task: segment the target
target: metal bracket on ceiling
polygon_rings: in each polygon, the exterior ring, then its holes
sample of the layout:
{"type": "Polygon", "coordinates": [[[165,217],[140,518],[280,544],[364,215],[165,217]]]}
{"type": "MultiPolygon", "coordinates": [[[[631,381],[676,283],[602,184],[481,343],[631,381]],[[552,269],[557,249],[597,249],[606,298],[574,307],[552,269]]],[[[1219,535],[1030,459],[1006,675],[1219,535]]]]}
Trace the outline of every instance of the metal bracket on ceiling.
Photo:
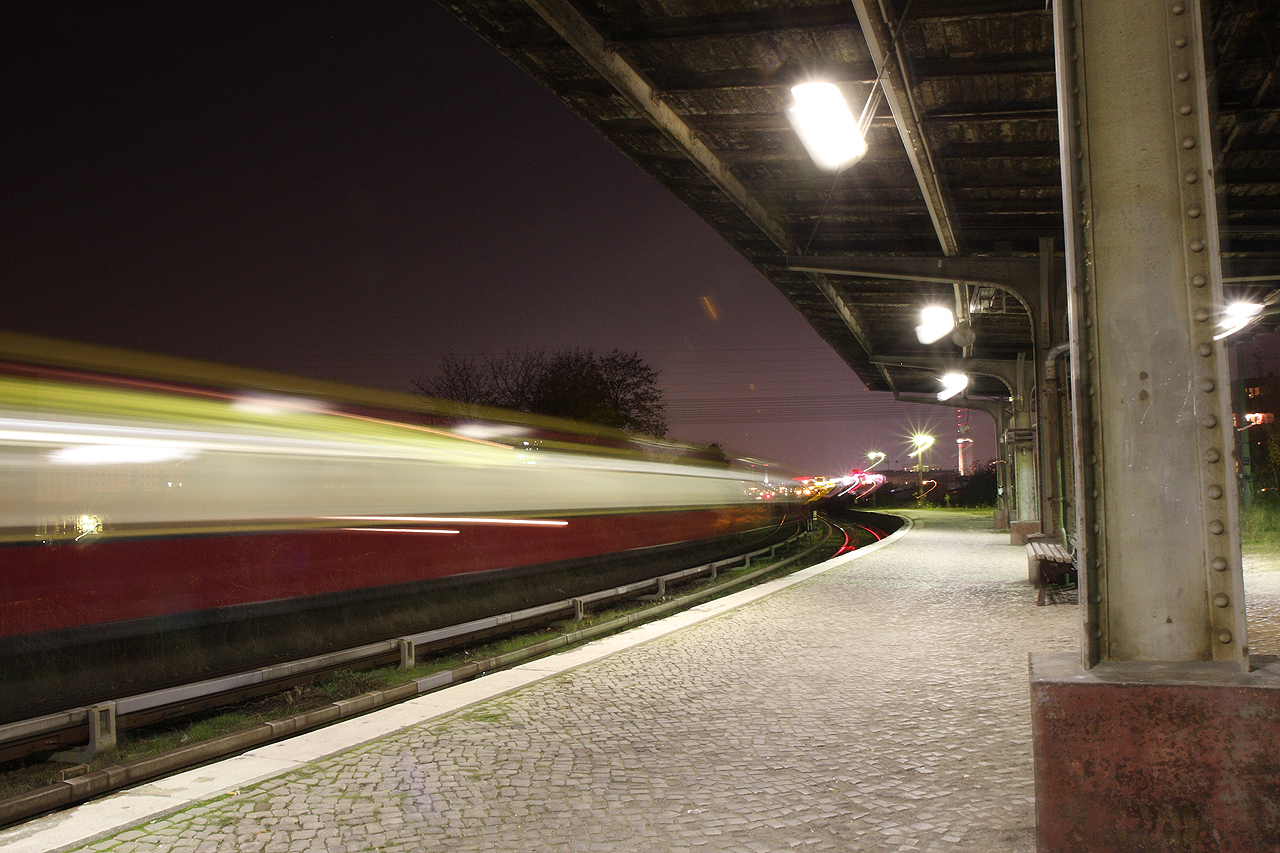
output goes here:
{"type": "MultiPolygon", "coordinates": [[[[930,258],[887,256],[847,256],[843,257],[787,257],[786,268],[795,271],[894,281],[934,283],[948,285],[963,284],[975,287],[997,288],[1012,294],[1030,315],[1038,316],[1040,299],[1038,283],[1040,279],[1040,259],[1036,257],[1001,258],[997,257],[936,257],[930,258]]],[[[1060,278],[1066,264],[1056,261],[1055,275],[1060,278]]]]}
{"type": "Polygon", "coordinates": [[[894,399],[899,402],[938,406],[953,409],[966,409],[985,412],[991,417],[996,426],[998,439],[1002,438],[1006,424],[1013,419],[1013,407],[1009,401],[1002,399],[977,399],[965,398],[947,401],[939,401],[933,397],[909,395],[894,393],[894,399]]]}
{"type": "Polygon", "coordinates": [[[1023,381],[1019,378],[1023,372],[1018,361],[1005,361],[990,359],[955,359],[931,357],[915,357],[903,356],[891,358],[872,358],[871,363],[885,367],[900,367],[938,373],[946,371],[957,370],[967,373],[992,377],[1000,380],[1009,391],[1010,398],[1016,396],[1023,381]]]}
{"type": "Polygon", "coordinates": [[[909,68],[905,64],[901,46],[892,32],[879,3],[874,0],[852,0],[871,57],[878,70],[888,69],[881,83],[881,89],[893,115],[900,137],[921,191],[943,253],[948,256],[956,255],[960,248],[955,214],[943,188],[934,159],[921,125],[919,110],[913,99],[909,68]]]}

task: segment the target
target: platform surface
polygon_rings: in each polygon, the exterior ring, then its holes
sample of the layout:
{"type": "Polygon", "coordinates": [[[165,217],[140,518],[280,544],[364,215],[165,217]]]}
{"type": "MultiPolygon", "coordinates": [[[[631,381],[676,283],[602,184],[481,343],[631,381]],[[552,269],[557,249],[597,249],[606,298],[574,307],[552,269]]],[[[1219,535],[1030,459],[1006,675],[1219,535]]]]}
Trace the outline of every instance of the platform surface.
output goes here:
{"type": "MultiPolygon", "coordinates": [[[[908,510],[915,526],[885,547],[855,553],[653,625],[127,792],[0,833],[0,847],[15,851],[79,849],[120,853],[246,851],[265,853],[353,853],[357,851],[787,851],[1033,851],[1034,799],[1027,652],[1078,652],[1075,606],[1038,606],[1026,576],[1026,550],[991,530],[990,516],[908,510]]],[[[1265,601],[1275,601],[1280,587],[1269,577],[1265,601]]]]}

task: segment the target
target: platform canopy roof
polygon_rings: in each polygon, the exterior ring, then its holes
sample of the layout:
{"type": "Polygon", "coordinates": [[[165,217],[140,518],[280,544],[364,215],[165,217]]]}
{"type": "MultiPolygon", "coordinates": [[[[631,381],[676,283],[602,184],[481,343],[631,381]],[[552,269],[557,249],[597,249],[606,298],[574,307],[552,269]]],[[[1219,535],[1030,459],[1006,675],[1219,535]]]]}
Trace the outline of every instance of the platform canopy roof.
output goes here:
{"type": "MultiPolygon", "coordinates": [[[[568,104],[617,147],[691,208],[775,285],[872,390],[928,395],[938,390],[937,369],[921,370],[912,360],[968,358],[1007,363],[1032,353],[1036,333],[1026,308],[1040,298],[1042,240],[1052,239],[1060,270],[1064,236],[1052,14],[1045,0],[912,0],[856,0],[442,0],[445,6],[568,104]],[[837,175],[816,168],[786,117],[793,84],[818,79],[836,83],[856,112],[862,109],[878,76],[884,93],[870,125],[866,158],[837,175]],[[971,318],[973,344],[963,348],[949,337],[923,346],[914,333],[923,305],[943,305],[971,318]]],[[[1211,0],[1206,23],[1218,109],[1222,247],[1229,292],[1258,299],[1273,295],[1280,264],[1280,4],[1250,0],[1211,0]]],[[[999,379],[974,377],[973,395],[1005,396],[1010,392],[999,379]]],[[[1064,302],[1059,271],[1050,296],[1059,323],[1064,302]]]]}

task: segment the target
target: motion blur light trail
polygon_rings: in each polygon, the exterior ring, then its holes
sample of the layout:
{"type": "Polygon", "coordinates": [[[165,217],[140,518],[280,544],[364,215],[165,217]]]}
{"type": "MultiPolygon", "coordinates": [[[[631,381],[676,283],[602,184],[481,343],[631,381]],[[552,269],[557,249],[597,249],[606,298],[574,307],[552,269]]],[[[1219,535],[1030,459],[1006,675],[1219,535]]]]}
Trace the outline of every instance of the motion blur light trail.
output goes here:
{"type": "MultiPolygon", "coordinates": [[[[751,459],[733,464],[700,448],[562,421],[300,380],[0,333],[0,568],[7,580],[0,606],[0,694],[13,697],[57,689],[55,661],[73,649],[81,672],[65,676],[111,688],[114,679],[157,678],[236,666],[251,653],[267,660],[526,607],[627,582],[653,564],[749,537],[776,541],[806,498],[780,467],[751,459]],[[166,657],[176,645],[189,650],[181,661],[166,657]]],[[[15,699],[0,701],[0,721],[17,711],[15,699]]]]}

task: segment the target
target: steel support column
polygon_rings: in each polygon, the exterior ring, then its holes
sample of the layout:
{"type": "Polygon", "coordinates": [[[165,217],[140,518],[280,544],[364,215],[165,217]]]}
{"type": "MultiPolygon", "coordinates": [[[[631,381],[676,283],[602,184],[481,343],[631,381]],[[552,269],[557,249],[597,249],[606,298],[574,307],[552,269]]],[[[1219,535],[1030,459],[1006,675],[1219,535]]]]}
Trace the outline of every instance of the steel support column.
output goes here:
{"type": "Polygon", "coordinates": [[[1222,301],[1211,139],[1199,3],[1075,0],[1066,43],[1059,52],[1060,88],[1069,85],[1063,105],[1064,192],[1069,186],[1068,264],[1072,339],[1073,429],[1077,446],[1078,549],[1085,578],[1085,666],[1108,660],[1219,661],[1248,668],[1236,499],[1232,478],[1228,365],[1224,345],[1211,339],[1222,301]]]}
{"type": "Polygon", "coordinates": [[[1010,452],[1010,462],[1012,469],[1011,483],[1014,493],[1013,515],[1010,522],[1010,539],[1012,544],[1025,544],[1027,535],[1041,532],[1037,453],[1036,448],[1036,428],[1033,416],[1035,363],[1020,354],[1016,364],[1012,399],[1013,421],[1006,433],[1005,442],[1010,452]]]}
{"type": "Polygon", "coordinates": [[[1033,654],[1031,675],[1039,850],[1044,851],[1212,850],[1255,851],[1280,845],[1274,754],[1280,742],[1280,683],[1275,672],[1249,672],[1231,432],[1228,366],[1225,347],[1212,339],[1222,297],[1203,27],[1199,0],[1066,0],[1054,4],[1071,342],[1072,427],[1076,470],[1076,553],[1081,582],[1082,661],[1033,654]]]}
{"type": "Polygon", "coordinates": [[[1075,525],[1064,523],[1063,510],[1065,499],[1063,470],[1072,463],[1063,457],[1070,443],[1065,434],[1069,420],[1064,415],[1062,391],[1066,383],[1059,381],[1058,360],[1069,351],[1066,331],[1065,280],[1055,276],[1057,265],[1054,255],[1054,239],[1044,237],[1040,242],[1040,301],[1035,324],[1035,344],[1037,377],[1036,424],[1037,445],[1039,452],[1039,487],[1041,532],[1066,539],[1066,531],[1075,525]]]}

